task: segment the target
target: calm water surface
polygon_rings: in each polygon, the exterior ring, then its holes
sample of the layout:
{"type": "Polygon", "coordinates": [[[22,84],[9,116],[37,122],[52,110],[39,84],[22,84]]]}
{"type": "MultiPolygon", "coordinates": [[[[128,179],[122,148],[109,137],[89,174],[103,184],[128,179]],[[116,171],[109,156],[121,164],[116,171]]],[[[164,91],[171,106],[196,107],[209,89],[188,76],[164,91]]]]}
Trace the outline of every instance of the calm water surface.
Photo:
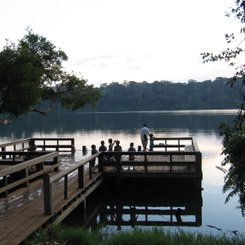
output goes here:
{"type": "MultiPolygon", "coordinates": [[[[222,139],[219,135],[217,129],[221,122],[230,123],[234,120],[236,114],[233,110],[219,111],[169,111],[109,113],[77,113],[66,115],[51,114],[47,117],[36,115],[32,115],[18,120],[9,125],[0,126],[0,143],[28,137],[71,137],[75,138],[76,149],[79,152],[85,144],[89,149],[92,144],[99,146],[101,140],[107,141],[108,138],[119,139],[124,150],[128,150],[130,142],[134,142],[136,146],[140,145],[139,130],[145,122],[156,137],[180,137],[191,136],[196,140],[203,157],[202,167],[203,171],[203,178],[202,185],[204,189],[201,194],[203,203],[201,209],[202,227],[182,227],[182,229],[194,232],[220,233],[224,232],[228,233],[232,230],[236,230],[242,233],[245,227],[245,220],[242,216],[240,210],[236,208],[238,205],[237,198],[233,198],[227,205],[225,201],[226,194],[222,194],[222,189],[224,174],[215,167],[219,166],[223,158],[221,154],[222,150],[222,139]],[[209,227],[209,225],[217,227],[222,231],[209,227]]],[[[168,227],[170,230],[174,228],[168,227]]]]}

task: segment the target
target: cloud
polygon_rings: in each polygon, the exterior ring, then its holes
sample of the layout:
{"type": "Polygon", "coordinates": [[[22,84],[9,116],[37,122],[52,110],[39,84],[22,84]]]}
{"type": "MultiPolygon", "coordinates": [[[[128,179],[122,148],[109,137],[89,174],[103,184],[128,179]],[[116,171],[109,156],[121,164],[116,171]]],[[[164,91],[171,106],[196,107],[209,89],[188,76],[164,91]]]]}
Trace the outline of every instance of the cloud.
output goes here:
{"type": "Polygon", "coordinates": [[[229,33],[237,28],[237,23],[225,17],[225,13],[234,1],[214,0],[188,0],[184,1],[160,0],[67,0],[36,0],[34,5],[32,0],[10,0],[1,3],[0,16],[0,26],[1,30],[0,45],[5,43],[5,37],[14,41],[23,37],[26,27],[30,26],[35,32],[48,38],[52,43],[66,52],[70,60],[64,65],[69,69],[82,74],[89,82],[97,85],[106,82],[130,80],[141,81],[167,80],[174,81],[185,81],[189,79],[202,80],[219,76],[226,76],[232,73],[231,69],[223,64],[203,65],[200,53],[206,51],[216,52],[222,49],[226,45],[224,37],[225,33],[229,33]]]}

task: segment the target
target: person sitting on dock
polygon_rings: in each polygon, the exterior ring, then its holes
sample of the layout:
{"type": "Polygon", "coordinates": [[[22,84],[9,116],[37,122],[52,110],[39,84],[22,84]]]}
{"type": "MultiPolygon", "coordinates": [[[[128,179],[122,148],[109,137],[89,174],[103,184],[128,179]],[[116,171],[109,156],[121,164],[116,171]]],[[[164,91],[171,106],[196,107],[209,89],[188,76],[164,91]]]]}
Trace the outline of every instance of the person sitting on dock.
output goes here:
{"type": "MultiPolygon", "coordinates": [[[[134,143],[132,142],[131,141],[130,146],[128,150],[130,152],[136,152],[136,149],[134,147],[134,143]]],[[[135,155],[131,154],[130,156],[129,154],[129,161],[134,161],[135,159],[135,155]]],[[[134,164],[132,167],[132,170],[134,170],[134,164]]],[[[128,166],[128,170],[130,170],[130,166],[128,166]]]]}
{"type": "Polygon", "coordinates": [[[106,148],[105,143],[102,139],[101,144],[101,146],[99,148],[99,152],[103,152],[107,151],[107,146],[106,148]]]}
{"type": "MultiPolygon", "coordinates": [[[[130,152],[134,152],[137,150],[134,148],[134,144],[132,141],[130,144],[130,148],[127,150],[130,152]]],[[[135,160],[135,155],[129,155],[129,160],[131,161],[135,160]]]]}
{"type": "Polygon", "coordinates": [[[148,136],[150,135],[150,131],[145,123],[144,126],[141,128],[140,133],[141,140],[143,147],[143,151],[147,151],[146,150],[148,142],[148,136]]]}

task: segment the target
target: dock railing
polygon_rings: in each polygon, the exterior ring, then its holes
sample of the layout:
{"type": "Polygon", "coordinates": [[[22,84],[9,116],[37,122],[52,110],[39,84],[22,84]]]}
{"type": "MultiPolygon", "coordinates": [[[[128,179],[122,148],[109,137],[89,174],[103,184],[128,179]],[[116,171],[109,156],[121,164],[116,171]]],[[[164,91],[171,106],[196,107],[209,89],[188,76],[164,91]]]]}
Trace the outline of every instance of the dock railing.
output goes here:
{"type": "MultiPolygon", "coordinates": [[[[15,165],[9,166],[4,168],[0,170],[0,194],[2,194],[6,197],[11,190],[22,185],[26,187],[28,187],[31,180],[38,177],[43,175],[47,170],[44,167],[45,162],[47,161],[51,162],[53,166],[57,168],[58,166],[58,152],[46,152],[34,158],[15,165]]],[[[0,156],[1,154],[14,155],[18,154],[18,156],[25,154],[26,157],[26,152],[0,152],[0,156]]]]}
{"type": "Polygon", "coordinates": [[[74,153],[75,151],[75,142],[74,138],[32,138],[33,142],[34,141],[36,148],[44,151],[48,150],[50,151],[52,150],[62,152],[69,152],[74,153]]]}
{"type": "Polygon", "coordinates": [[[2,152],[11,151],[23,151],[28,150],[30,146],[29,143],[31,140],[31,138],[27,138],[25,139],[13,141],[6,143],[0,144],[0,149],[2,152]]]}
{"type": "Polygon", "coordinates": [[[168,151],[159,151],[137,152],[101,152],[100,159],[100,168],[104,173],[109,174],[133,173],[135,174],[139,173],[166,174],[181,174],[198,175],[202,176],[202,165],[201,167],[202,157],[200,151],[179,151],[181,150],[173,151],[168,151]],[[129,160],[133,158],[132,155],[134,160],[129,160]]]}
{"type": "Polygon", "coordinates": [[[27,139],[18,140],[2,144],[0,144],[0,149],[2,152],[9,151],[27,151],[29,150],[31,146],[35,146],[36,150],[49,151],[69,152],[74,153],[75,151],[75,142],[74,138],[25,138],[27,139]]]}
{"type": "MultiPolygon", "coordinates": [[[[63,186],[64,190],[63,199],[67,199],[69,196],[69,190],[68,179],[69,181],[68,175],[75,171],[77,171],[77,187],[85,192],[87,191],[88,187],[88,185],[93,183],[91,182],[94,174],[95,174],[93,170],[93,161],[97,161],[96,160],[100,154],[101,153],[97,153],[97,154],[91,156],[81,161],[68,169],[61,172],[53,176],[51,176],[47,173],[44,174],[43,182],[44,198],[44,211],[46,215],[52,215],[54,211],[53,191],[53,187],[56,182],[64,180],[63,181],[63,186]],[[89,181],[85,182],[85,171],[88,171],[89,181]]],[[[98,177],[102,176],[101,172],[98,177]]],[[[97,174],[98,176],[98,171],[97,174]]]]}
{"type": "Polygon", "coordinates": [[[155,137],[154,140],[154,148],[152,149],[156,150],[159,149],[167,151],[171,150],[176,151],[176,150],[181,151],[181,150],[190,151],[199,151],[197,145],[192,137],[173,137],[169,138],[163,137],[155,137]]]}

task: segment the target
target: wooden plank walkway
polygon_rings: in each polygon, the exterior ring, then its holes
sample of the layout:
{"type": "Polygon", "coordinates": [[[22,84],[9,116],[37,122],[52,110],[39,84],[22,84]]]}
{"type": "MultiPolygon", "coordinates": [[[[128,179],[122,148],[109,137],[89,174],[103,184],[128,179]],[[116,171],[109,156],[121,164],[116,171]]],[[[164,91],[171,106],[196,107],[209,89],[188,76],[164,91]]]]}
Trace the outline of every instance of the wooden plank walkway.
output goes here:
{"type": "MultiPolygon", "coordinates": [[[[54,212],[50,215],[45,215],[44,212],[43,180],[38,180],[33,183],[27,188],[18,190],[9,194],[8,199],[4,198],[0,198],[0,206],[1,210],[0,219],[0,244],[19,244],[39,228],[45,227],[49,224],[53,222],[59,223],[94,190],[103,182],[102,173],[96,172],[92,173],[92,180],[89,176],[88,171],[85,172],[85,184],[84,188],[78,188],[77,180],[75,177],[69,178],[69,185],[68,198],[64,200],[64,183],[58,182],[53,188],[53,206],[54,212]],[[18,202],[18,199],[23,199],[18,202]]],[[[52,173],[53,177],[56,173],[52,173]]]]}

